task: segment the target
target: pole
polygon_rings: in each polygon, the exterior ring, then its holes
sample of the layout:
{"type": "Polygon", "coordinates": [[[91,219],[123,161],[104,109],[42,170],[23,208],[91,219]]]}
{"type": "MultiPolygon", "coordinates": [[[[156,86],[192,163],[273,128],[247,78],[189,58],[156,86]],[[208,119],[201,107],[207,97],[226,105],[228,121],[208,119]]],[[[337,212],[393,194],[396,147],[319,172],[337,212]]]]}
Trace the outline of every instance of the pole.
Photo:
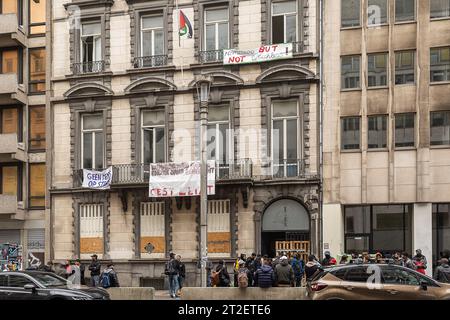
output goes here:
{"type": "Polygon", "coordinates": [[[207,255],[207,154],[206,150],[207,136],[208,103],[209,102],[203,100],[200,107],[201,127],[200,139],[201,149],[201,162],[200,205],[200,226],[201,230],[200,248],[201,270],[201,287],[207,287],[207,273],[206,269],[207,255]]]}

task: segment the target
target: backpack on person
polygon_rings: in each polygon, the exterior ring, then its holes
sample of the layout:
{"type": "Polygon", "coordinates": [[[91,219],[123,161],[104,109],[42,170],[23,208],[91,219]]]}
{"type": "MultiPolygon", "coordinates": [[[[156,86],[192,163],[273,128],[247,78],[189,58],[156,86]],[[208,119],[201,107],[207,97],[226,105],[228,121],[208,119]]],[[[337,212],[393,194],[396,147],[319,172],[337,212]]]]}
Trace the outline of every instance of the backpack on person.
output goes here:
{"type": "Polygon", "coordinates": [[[238,273],[238,287],[241,288],[247,288],[248,286],[248,279],[247,270],[243,270],[238,273]]]}
{"type": "Polygon", "coordinates": [[[217,271],[212,271],[211,276],[211,286],[219,286],[220,282],[220,274],[221,270],[217,271]]]}
{"type": "Polygon", "coordinates": [[[108,272],[103,272],[103,273],[100,280],[101,286],[106,289],[111,287],[111,282],[110,273],[108,272]]]}

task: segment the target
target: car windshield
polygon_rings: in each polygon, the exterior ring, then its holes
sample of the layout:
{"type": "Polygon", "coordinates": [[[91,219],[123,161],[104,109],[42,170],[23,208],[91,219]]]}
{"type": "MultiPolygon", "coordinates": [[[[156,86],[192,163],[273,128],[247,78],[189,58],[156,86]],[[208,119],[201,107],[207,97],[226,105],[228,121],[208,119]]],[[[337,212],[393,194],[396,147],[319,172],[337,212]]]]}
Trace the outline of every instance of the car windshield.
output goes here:
{"type": "Polygon", "coordinates": [[[69,284],[68,281],[62,278],[55,275],[49,274],[45,274],[41,273],[43,274],[32,274],[33,279],[34,278],[46,287],[66,286],[69,284]]]}

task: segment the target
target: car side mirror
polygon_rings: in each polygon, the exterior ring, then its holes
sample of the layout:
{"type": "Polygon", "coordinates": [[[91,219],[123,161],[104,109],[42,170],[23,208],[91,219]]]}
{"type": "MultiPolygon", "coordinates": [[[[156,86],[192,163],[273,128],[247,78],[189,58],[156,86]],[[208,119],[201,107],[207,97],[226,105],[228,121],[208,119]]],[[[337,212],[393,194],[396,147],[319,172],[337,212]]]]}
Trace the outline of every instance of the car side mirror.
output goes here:
{"type": "Polygon", "coordinates": [[[28,290],[35,291],[36,287],[34,284],[26,284],[24,287],[25,290],[28,290]]]}
{"type": "Polygon", "coordinates": [[[422,290],[427,291],[428,287],[428,286],[427,282],[422,280],[421,282],[420,280],[420,286],[422,290]]]}

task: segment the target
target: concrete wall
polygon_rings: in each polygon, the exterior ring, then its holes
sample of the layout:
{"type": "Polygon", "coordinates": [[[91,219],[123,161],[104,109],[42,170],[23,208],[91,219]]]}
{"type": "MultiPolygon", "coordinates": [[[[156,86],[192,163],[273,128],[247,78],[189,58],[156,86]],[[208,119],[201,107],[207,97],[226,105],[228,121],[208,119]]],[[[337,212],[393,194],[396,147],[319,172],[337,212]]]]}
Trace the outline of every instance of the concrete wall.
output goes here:
{"type": "Polygon", "coordinates": [[[107,290],[110,295],[111,300],[154,300],[155,290],[154,288],[143,288],[123,287],[117,288],[108,288],[107,290]]]}
{"type": "Polygon", "coordinates": [[[243,289],[239,288],[221,288],[217,287],[213,288],[194,288],[186,287],[182,289],[181,298],[183,300],[204,300],[206,296],[208,300],[218,300],[225,301],[229,300],[233,301],[238,300],[252,300],[256,301],[261,300],[306,300],[306,288],[293,288],[277,287],[264,289],[262,288],[247,288],[243,289]]]}

